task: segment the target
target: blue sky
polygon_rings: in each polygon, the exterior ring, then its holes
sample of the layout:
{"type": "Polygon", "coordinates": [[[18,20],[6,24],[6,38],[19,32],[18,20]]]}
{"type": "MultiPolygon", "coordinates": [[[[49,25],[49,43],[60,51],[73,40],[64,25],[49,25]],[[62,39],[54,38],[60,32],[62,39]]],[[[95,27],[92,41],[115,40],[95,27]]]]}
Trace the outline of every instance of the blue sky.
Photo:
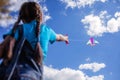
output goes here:
{"type": "MultiPolygon", "coordinates": [[[[35,1],[40,3],[42,6],[43,11],[45,15],[44,16],[44,23],[46,24],[53,29],[56,33],[67,34],[68,34],[70,43],[67,45],[63,42],[56,42],[51,45],[50,43],[49,47],[47,59],[46,58],[44,69],[45,80],[118,80],[120,75],[119,72],[119,68],[120,64],[119,61],[120,51],[119,47],[120,41],[119,42],[120,36],[120,9],[120,5],[119,7],[120,1],[118,0],[31,0],[31,1],[35,1]],[[93,37],[100,43],[95,46],[92,47],[86,44],[90,37],[93,37]]],[[[16,19],[17,14],[20,6],[24,1],[28,1],[30,0],[11,0],[11,3],[16,3],[10,7],[11,13],[7,15],[10,15],[14,17],[10,20],[6,20],[4,17],[0,22],[0,41],[2,41],[2,35],[8,31],[10,31],[9,30],[16,19]]],[[[2,14],[0,15],[4,15],[6,14],[2,14]]]]}

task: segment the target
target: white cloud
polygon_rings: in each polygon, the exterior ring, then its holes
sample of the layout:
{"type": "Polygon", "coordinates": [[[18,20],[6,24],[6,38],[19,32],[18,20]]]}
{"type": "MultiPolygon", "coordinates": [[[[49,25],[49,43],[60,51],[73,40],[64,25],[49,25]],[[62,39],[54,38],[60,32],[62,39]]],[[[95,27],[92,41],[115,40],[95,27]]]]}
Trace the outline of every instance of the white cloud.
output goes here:
{"type": "Polygon", "coordinates": [[[68,68],[64,68],[60,70],[49,67],[46,67],[46,65],[44,70],[46,70],[44,72],[45,80],[76,80],[80,79],[81,80],[85,80],[85,76],[83,72],[81,71],[75,70],[68,68]]]}
{"type": "Polygon", "coordinates": [[[68,7],[73,8],[78,7],[76,8],[84,7],[88,5],[89,6],[93,5],[95,2],[100,1],[98,2],[103,2],[103,3],[107,1],[108,0],[59,0],[62,2],[66,4],[66,10],[68,7]]]}
{"type": "Polygon", "coordinates": [[[43,6],[42,8],[44,12],[48,12],[48,10],[46,6],[43,6]]]}
{"type": "MultiPolygon", "coordinates": [[[[21,5],[25,2],[32,1],[39,3],[40,1],[39,0],[10,0],[10,3],[11,5],[9,6],[9,8],[8,8],[10,11],[13,11],[15,12],[19,10],[21,5]]],[[[41,1],[42,1],[42,0],[41,1]]]]}
{"type": "Polygon", "coordinates": [[[21,5],[25,2],[29,0],[10,0],[10,3],[11,5],[8,9],[11,11],[15,12],[19,10],[21,5]]]}
{"type": "Polygon", "coordinates": [[[105,2],[108,0],[99,0],[104,3],[105,2]]]}
{"type": "Polygon", "coordinates": [[[86,16],[85,17],[85,18],[80,21],[87,26],[84,27],[87,29],[87,34],[91,36],[102,36],[103,33],[106,32],[106,29],[101,20],[99,16],[94,16],[93,14],[86,16]]]}
{"type": "Polygon", "coordinates": [[[107,24],[107,31],[111,33],[118,32],[120,29],[120,17],[117,19],[113,18],[108,21],[107,24]]]}
{"type": "Polygon", "coordinates": [[[66,7],[66,8],[70,7],[71,8],[75,8],[76,6],[76,2],[72,0],[59,0],[62,2],[66,4],[67,4],[66,7]]]}
{"type": "Polygon", "coordinates": [[[97,62],[94,63],[82,64],[79,66],[79,69],[83,70],[81,69],[89,70],[93,70],[91,71],[96,72],[102,69],[103,68],[105,68],[107,66],[103,63],[95,63],[97,62]]]}
{"type": "MultiPolygon", "coordinates": [[[[18,12],[21,6],[24,2],[30,1],[34,1],[38,3],[43,2],[41,3],[45,3],[45,0],[10,0],[10,6],[7,8],[11,11],[9,12],[18,12]]],[[[13,15],[7,14],[9,13],[5,14],[4,14],[0,13],[1,14],[3,14],[1,15],[5,17],[4,18],[1,18],[0,21],[0,26],[3,27],[7,27],[12,24],[14,24],[14,23],[16,20],[17,19],[13,17],[16,17],[13,15]],[[8,19],[9,18],[5,18],[8,17],[8,16],[12,16],[12,17],[8,19]]],[[[50,19],[51,19],[51,15],[50,17],[47,7],[48,6],[43,5],[45,6],[42,6],[43,12],[44,14],[43,19],[44,21],[42,22],[45,22],[50,19]]]]}
{"type": "Polygon", "coordinates": [[[51,16],[48,14],[47,13],[44,17],[43,23],[44,22],[45,22],[50,19],[51,19],[51,16]]]}
{"type": "Polygon", "coordinates": [[[51,67],[44,66],[44,80],[104,80],[104,75],[92,76],[90,77],[83,72],[79,70],[76,70],[68,68],[64,68],[60,70],[56,69],[55,69],[51,67]]]}
{"type": "Polygon", "coordinates": [[[90,36],[102,36],[104,32],[105,33],[111,33],[118,32],[120,29],[120,12],[116,12],[114,15],[114,17],[110,18],[110,14],[109,16],[108,13],[106,11],[102,11],[101,10],[100,15],[96,16],[92,14],[85,16],[83,20],[82,18],[81,22],[84,24],[87,31],[87,34],[90,36]]]}
{"type": "Polygon", "coordinates": [[[42,6],[42,9],[44,14],[43,18],[43,22],[45,22],[50,19],[51,19],[51,17],[48,12],[47,6],[43,5],[45,6],[42,6]]]}
{"type": "Polygon", "coordinates": [[[90,62],[92,60],[88,57],[85,61],[90,62]]]}
{"type": "Polygon", "coordinates": [[[120,17],[120,12],[116,12],[114,16],[116,17],[120,17]]]}
{"type": "Polygon", "coordinates": [[[5,13],[7,14],[4,14],[0,13],[1,17],[0,22],[0,26],[7,27],[9,27],[7,26],[13,24],[16,20],[14,16],[13,18],[8,15],[10,14],[5,13]]]}
{"type": "Polygon", "coordinates": [[[99,76],[87,77],[86,80],[103,80],[104,78],[104,76],[103,75],[99,75],[99,76]]]}
{"type": "Polygon", "coordinates": [[[103,18],[107,15],[107,11],[101,11],[99,16],[101,17],[99,18],[103,18]]]}

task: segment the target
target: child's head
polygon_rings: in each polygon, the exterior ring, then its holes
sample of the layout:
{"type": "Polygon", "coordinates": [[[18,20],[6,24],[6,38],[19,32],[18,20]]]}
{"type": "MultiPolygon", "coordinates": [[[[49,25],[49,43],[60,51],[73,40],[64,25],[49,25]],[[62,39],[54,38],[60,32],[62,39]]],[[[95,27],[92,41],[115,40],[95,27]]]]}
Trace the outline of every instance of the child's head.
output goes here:
{"type": "Polygon", "coordinates": [[[32,21],[33,20],[37,20],[38,22],[42,22],[42,12],[40,8],[40,5],[35,2],[24,2],[26,3],[22,3],[24,4],[22,5],[19,13],[19,17],[24,23],[28,23],[32,21]]]}
{"type": "Polygon", "coordinates": [[[36,27],[37,25],[36,30],[36,34],[38,37],[39,33],[39,31],[40,27],[39,29],[41,22],[42,24],[42,17],[43,19],[42,11],[39,4],[35,2],[27,2],[23,3],[20,9],[18,19],[14,25],[13,30],[13,34],[16,30],[17,25],[20,23],[21,20],[23,23],[28,23],[32,21],[32,20],[36,20],[37,24],[36,27]]]}

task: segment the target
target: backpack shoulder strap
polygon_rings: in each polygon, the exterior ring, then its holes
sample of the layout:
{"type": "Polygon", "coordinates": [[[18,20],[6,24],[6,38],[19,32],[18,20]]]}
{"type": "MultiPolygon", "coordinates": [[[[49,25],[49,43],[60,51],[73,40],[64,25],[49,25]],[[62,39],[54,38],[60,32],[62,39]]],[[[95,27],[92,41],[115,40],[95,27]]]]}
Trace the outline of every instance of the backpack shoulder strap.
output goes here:
{"type": "Polygon", "coordinates": [[[19,28],[19,36],[20,34],[19,40],[16,44],[16,46],[13,52],[14,54],[9,66],[7,70],[6,69],[6,74],[7,74],[5,78],[5,80],[10,80],[14,71],[18,61],[21,51],[25,41],[25,38],[23,36],[23,30],[21,25],[19,28]]]}
{"type": "Polygon", "coordinates": [[[18,25],[18,32],[19,36],[18,40],[19,42],[22,38],[23,37],[24,37],[23,29],[23,25],[18,25]]]}

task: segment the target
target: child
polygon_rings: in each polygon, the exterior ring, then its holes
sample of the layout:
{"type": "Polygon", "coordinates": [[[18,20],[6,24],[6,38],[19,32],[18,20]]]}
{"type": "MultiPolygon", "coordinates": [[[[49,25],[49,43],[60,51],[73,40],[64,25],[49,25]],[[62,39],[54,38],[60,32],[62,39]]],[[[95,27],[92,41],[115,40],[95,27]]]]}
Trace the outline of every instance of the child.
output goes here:
{"type": "MultiPolygon", "coordinates": [[[[48,44],[49,42],[52,43],[56,41],[63,41],[68,42],[68,36],[65,36],[61,34],[56,34],[51,28],[47,27],[47,25],[42,24],[42,20],[43,16],[42,11],[40,7],[40,5],[35,2],[25,2],[21,7],[18,17],[18,19],[14,25],[13,29],[6,35],[8,35],[14,33],[14,36],[15,40],[18,40],[20,35],[19,36],[19,32],[17,28],[17,27],[22,20],[23,24],[22,25],[23,29],[23,33],[25,34],[23,34],[26,39],[30,44],[35,51],[37,46],[38,51],[41,51],[42,48],[43,61],[46,58],[47,54],[46,55],[48,48],[48,44]]],[[[40,56],[42,54],[39,52],[41,54],[37,54],[36,56],[40,56]]],[[[42,67],[43,66],[39,66],[40,68],[41,69],[42,69],[42,67]]],[[[25,77],[23,77],[20,79],[22,80],[22,78],[25,79],[25,77]]],[[[38,65],[39,63],[40,62],[42,61],[38,61],[38,65]]],[[[40,60],[39,58],[41,57],[38,57],[38,60],[40,60]]],[[[42,74],[42,70],[41,70],[41,75],[42,74]]],[[[43,80],[41,79],[36,79],[39,80],[43,80]]],[[[29,77],[31,77],[30,75],[29,77]]]]}

